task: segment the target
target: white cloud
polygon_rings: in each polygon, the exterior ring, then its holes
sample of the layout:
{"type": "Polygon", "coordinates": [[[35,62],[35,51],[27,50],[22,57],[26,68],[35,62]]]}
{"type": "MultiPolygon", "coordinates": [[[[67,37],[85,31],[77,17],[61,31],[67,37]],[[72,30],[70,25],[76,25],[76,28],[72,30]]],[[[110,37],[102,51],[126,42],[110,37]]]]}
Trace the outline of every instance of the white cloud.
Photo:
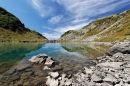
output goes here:
{"type": "Polygon", "coordinates": [[[44,0],[28,0],[30,2],[31,1],[31,4],[33,7],[35,9],[39,12],[41,17],[45,17],[46,16],[52,12],[53,12],[53,8],[52,10],[51,6],[46,5],[44,2],[44,0]]]}
{"type": "Polygon", "coordinates": [[[54,32],[56,33],[41,33],[50,40],[50,39],[55,40],[53,39],[58,39],[61,35],[62,34],[58,33],[54,32]]]}
{"type": "Polygon", "coordinates": [[[70,22],[72,23],[76,24],[74,23],[86,22],[88,19],[89,18],[85,19],[78,19],[78,18],[70,22]]]}
{"type": "Polygon", "coordinates": [[[75,26],[67,26],[53,29],[53,33],[42,33],[43,35],[49,39],[56,39],[60,38],[61,35],[65,32],[69,30],[76,30],[80,29],[88,24],[89,23],[82,23],[84,24],[80,24],[75,26]]]}
{"type": "Polygon", "coordinates": [[[130,2],[129,0],[120,0],[122,1],[114,0],[106,0],[108,1],[104,0],[68,0],[70,1],[62,0],[57,0],[57,2],[65,7],[66,11],[69,11],[72,15],[74,18],[81,18],[85,16],[90,17],[96,16],[101,14],[115,10],[118,10],[120,5],[121,7],[122,5],[130,2]]]}
{"type": "Polygon", "coordinates": [[[70,30],[76,30],[80,29],[88,24],[89,23],[84,23],[82,24],[81,24],[73,26],[67,26],[56,28],[55,31],[62,34],[67,31],[70,30]]]}
{"type": "Polygon", "coordinates": [[[58,23],[62,18],[64,16],[61,15],[56,16],[53,17],[49,20],[48,21],[49,23],[54,24],[58,23]]]}

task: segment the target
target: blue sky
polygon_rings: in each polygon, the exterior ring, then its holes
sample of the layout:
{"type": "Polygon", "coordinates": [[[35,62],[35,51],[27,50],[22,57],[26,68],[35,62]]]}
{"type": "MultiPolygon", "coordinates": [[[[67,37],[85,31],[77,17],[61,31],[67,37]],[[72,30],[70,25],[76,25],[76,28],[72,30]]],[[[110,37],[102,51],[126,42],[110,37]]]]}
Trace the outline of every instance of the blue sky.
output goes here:
{"type": "Polygon", "coordinates": [[[130,0],[0,0],[0,6],[4,8],[8,11],[10,12],[20,19],[23,24],[27,27],[38,32],[39,32],[45,36],[49,39],[56,39],[60,37],[63,33],[69,30],[77,30],[88,24],[92,21],[98,18],[104,17],[109,15],[119,13],[124,11],[130,9],[130,0]]]}

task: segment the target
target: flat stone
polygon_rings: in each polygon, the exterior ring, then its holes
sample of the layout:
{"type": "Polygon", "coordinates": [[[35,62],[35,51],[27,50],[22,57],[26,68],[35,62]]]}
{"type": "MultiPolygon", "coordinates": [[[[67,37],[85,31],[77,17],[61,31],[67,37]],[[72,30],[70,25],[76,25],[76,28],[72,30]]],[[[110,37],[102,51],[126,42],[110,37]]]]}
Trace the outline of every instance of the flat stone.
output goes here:
{"type": "Polygon", "coordinates": [[[16,67],[17,72],[18,71],[22,71],[26,69],[31,67],[33,65],[31,64],[23,64],[16,67]]]}
{"type": "Polygon", "coordinates": [[[91,77],[91,79],[95,82],[101,81],[102,79],[95,74],[94,73],[91,77]]]}
{"type": "Polygon", "coordinates": [[[49,56],[46,60],[45,65],[52,65],[54,62],[54,60],[50,57],[49,56]]]}
{"type": "Polygon", "coordinates": [[[34,86],[42,86],[46,83],[47,79],[48,78],[42,77],[44,78],[40,78],[35,80],[31,82],[34,86]]]}
{"type": "Polygon", "coordinates": [[[54,66],[56,67],[50,69],[53,71],[58,71],[62,70],[62,67],[58,65],[59,66],[54,66]]]}
{"type": "Polygon", "coordinates": [[[106,63],[101,63],[97,64],[97,66],[104,67],[111,67],[115,69],[120,69],[120,68],[123,63],[124,62],[104,62],[106,63]]]}
{"type": "Polygon", "coordinates": [[[57,72],[49,72],[49,75],[53,78],[57,78],[59,75],[59,73],[57,72]]]}
{"type": "Polygon", "coordinates": [[[103,80],[103,81],[110,82],[115,82],[116,84],[117,80],[114,76],[110,75],[112,74],[107,74],[107,75],[103,80]]]}
{"type": "Polygon", "coordinates": [[[5,75],[11,75],[16,72],[16,69],[10,69],[10,70],[2,74],[5,75]]]}
{"type": "Polygon", "coordinates": [[[20,76],[18,75],[15,75],[11,76],[10,80],[11,78],[11,81],[14,81],[20,79],[20,76]]]}
{"type": "Polygon", "coordinates": [[[86,73],[88,74],[88,73],[92,74],[93,73],[92,69],[90,69],[86,67],[84,67],[86,73]]]}

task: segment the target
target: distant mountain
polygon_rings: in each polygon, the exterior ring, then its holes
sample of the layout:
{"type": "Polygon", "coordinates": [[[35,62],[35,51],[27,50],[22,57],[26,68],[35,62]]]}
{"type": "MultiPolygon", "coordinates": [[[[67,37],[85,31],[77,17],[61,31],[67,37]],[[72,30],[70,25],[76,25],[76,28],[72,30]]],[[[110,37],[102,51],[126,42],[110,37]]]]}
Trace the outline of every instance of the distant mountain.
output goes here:
{"type": "Polygon", "coordinates": [[[130,41],[130,10],[126,11],[122,13],[113,15],[103,18],[98,19],[92,22],[88,25],[79,30],[76,31],[70,30],[64,33],[59,39],[59,40],[64,41],[91,41],[106,42],[123,41],[130,41]]]}
{"type": "Polygon", "coordinates": [[[47,40],[47,38],[43,36],[39,33],[35,31],[33,31],[25,27],[24,24],[20,23],[22,22],[12,14],[7,11],[1,7],[0,8],[0,41],[42,41],[47,40]]]}

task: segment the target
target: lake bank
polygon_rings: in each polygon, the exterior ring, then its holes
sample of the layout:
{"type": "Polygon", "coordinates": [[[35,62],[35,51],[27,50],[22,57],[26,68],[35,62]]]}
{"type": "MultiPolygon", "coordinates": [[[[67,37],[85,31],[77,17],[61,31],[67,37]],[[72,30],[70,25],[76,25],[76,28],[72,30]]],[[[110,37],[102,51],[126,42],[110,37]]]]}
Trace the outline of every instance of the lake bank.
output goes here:
{"type": "MultiPolygon", "coordinates": [[[[35,50],[31,52],[30,53],[25,55],[25,58],[24,58],[15,66],[8,71],[4,73],[0,76],[1,78],[1,84],[5,84],[5,86],[16,85],[21,85],[19,84],[26,85],[33,85],[35,82],[35,85],[41,84],[39,83],[45,84],[47,79],[46,80],[46,76],[48,76],[48,72],[56,72],[58,69],[58,71],[60,75],[68,73],[66,74],[69,75],[73,75],[73,76],[81,70],[83,71],[83,68],[86,67],[90,66],[95,65],[95,61],[94,63],[91,58],[99,56],[103,55],[104,54],[100,52],[106,51],[104,49],[104,47],[99,46],[89,45],[89,46],[85,44],[71,43],[73,44],[67,43],[60,44],[56,43],[52,43],[54,44],[48,43],[50,44],[44,44],[37,50],[35,50]],[[42,70],[44,69],[44,65],[40,64],[33,64],[28,61],[29,58],[35,55],[39,54],[40,53],[45,53],[50,56],[53,57],[56,62],[56,64],[50,68],[52,69],[50,70],[42,70]],[[102,49],[103,47],[103,51],[102,49]],[[90,58],[88,58],[89,56],[90,58]]],[[[30,45],[33,46],[35,45],[30,45]]],[[[21,48],[20,49],[21,51],[21,48]]]]}
{"type": "Polygon", "coordinates": [[[83,70],[79,70],[79,72],[75,74],[73,75],[75,76],[68,77],[69,75],[65,73],[66,74],[61,74],[57,72],[52,72],[48,73],[46,85],[47,83],[47,86],[51,86],[55,85],[56,86],[60,85],[60,86],[64,85],[81,86],[129,86],[130,84],[130,65],[130,43],[128,42],[126,43],[117,43],[112,46],[108,51],[106,55],[99,57],[98,57],[96,61],[92,61],[96,64],[92,66],[93,65],[88,66],[84,66],[83,70]],[[57,73],[57,77],[56,75],[57,73]]]}

